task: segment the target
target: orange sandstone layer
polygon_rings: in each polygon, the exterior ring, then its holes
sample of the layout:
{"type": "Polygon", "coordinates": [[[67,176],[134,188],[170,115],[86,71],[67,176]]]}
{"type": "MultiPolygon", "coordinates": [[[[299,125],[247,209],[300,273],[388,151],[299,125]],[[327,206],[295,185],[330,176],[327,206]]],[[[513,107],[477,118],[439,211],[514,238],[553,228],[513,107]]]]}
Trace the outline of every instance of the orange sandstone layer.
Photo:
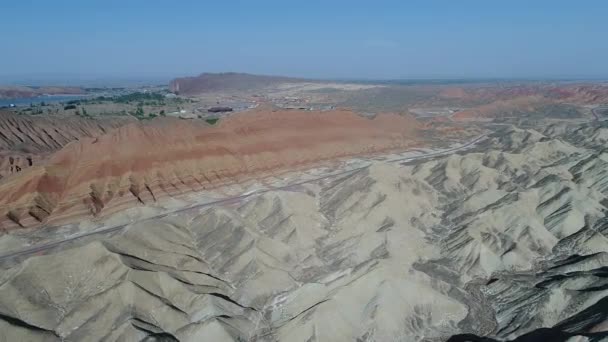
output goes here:
{"type": "Polygon", "coordinates": [[[389,114],[379,115],[373,119],[366,119],[346,110],[326,112],[278,111],[262,110],[235,115],[221,121],[214,127],[199,121],[188,121],[173,119],[159,119],[146,123],[134,123],[118,128],[96,138],[84,138],[68,144],[54,154],[42,165],[35,165],[0,181],[0,230],[66,223],[85,217],[106,215],[142,203],[152,203],[164,197],[199,191],[313,164],[335,158],[399,149],[413,145],[418,124],[413,118],[389,114]]]}

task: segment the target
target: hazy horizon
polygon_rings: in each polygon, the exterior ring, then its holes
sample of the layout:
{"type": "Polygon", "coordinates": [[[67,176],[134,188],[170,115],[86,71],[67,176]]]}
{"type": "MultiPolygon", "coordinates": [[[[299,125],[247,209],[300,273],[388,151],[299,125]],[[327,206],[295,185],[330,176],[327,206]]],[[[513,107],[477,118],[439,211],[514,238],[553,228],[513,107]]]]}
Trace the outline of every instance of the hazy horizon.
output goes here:
{"type": "Polygon", "coordinates": [[[482,1],[449,2],[445,1],[408,2],[382,1],[371,4],[359,1],[309,2],[289,5],[278,1],[266,1],[234,5],[188,1],[179,3],[132,1],[127,3],[112,1],[83,3],[72,0],[51,2],[6,2],[0,5],[0,12],[7,14],[1,22],[4,50],[0,57],[0,84],[16,84],[85,83],[127,81],[166,82],[175,77],[196,75],[201,73],[234,71],[257,74],[326,79],[594,79],[608,79],[608,47],[601,44],[605,31],[602,15],[608,10],[608,2],[588,1],[585,6],[567,1],[550,1],[497,3],[482,1]]]}
{"type": "MultiPolygon", "coordinates": [[[[34,87],[43,86],[60,86],[97,87],[123,87],[157,85],[168,85],[174,78],[196,76],[206,72],[206,71],[185,75],[178,75],[163,77],[149,77],[145,75],[128,77],[115,76],[83,77],[80,75],[69,75],[41,77],[40,75],[36,75],[11,78],[4,78],[0,77],[0,86],[30,86],[34,87]]],[[[450,83],[459,84],[493,82],[558,82],[562,83],[573,82],[593,82],[603,83],[608,82],[608,77],[546,77],[542,78],[526,77],[515,77],[511,78],[501,77],[454,77],[438,78],[434,77],[406,78],[373,78],[339,77],[334,78],[328,77],[309,78],[309,79],[323,81],[356,82],[370,82],[379,83],[384,82],[421,84],[428,83],[450,83]]],[[[281,76],[301,78],[308,78],[305,76],[296,76],[288,74],[254,74],[252,75],[271,76],[281,76]]],[[[234,72],[239,73],[252,74],[245,71],[219,71],[216,73],[234,72]]]]}

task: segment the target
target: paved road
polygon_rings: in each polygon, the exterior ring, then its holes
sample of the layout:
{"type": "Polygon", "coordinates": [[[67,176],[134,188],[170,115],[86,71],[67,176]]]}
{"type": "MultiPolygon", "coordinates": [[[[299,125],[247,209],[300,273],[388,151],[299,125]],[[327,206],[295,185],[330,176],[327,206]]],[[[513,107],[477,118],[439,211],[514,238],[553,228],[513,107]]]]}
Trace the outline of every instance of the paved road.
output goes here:
{"type": "Polygon", "coordinates": [[[428,153],[420,156],[410,157],[406,157],[394,160],[391,160],[391,162],[395,162],[400,161],[407,162],[415,160],[430,158],[437,156],[447,155],[448,154],[452,154],[459,151],[467,149],[472,146],[485,139],[488,135],[484,134],[462,145],[457,147],[436,152],[428,153]]]}
{"type": "MultiPolygon", "coordinates": [[[[215,206],[245,199],[253,196],[257,196],[268,192],[287,189],[296,186],[319,181],[347,174],[357,172],[369,166],[362,166],[362,167],[322,176],[317,178],[294,183],[278,187],[271,187],[238,196],[226,198],[219,200],[187,207],[150,217],[138,222],[142,222],[162,218],[177,213],[189,210],[215,206]]],[[[0,255],[0,262],[9,260],[13,258],[34,254],[83,238],[95,235],[104,235],[121,230],[133,222],[97,230],[83,233],[72,236],[62,240],[47,243],[0,255]]],[[[450,154],[467,149],[482,140],[488,135],[482,135],[460,146],[440,151],[412,157],[408,157],[392,160],[389,162],[407,162],[450,154]]],[[[52,227],[43,227],[47,229],[52,227]]]]}

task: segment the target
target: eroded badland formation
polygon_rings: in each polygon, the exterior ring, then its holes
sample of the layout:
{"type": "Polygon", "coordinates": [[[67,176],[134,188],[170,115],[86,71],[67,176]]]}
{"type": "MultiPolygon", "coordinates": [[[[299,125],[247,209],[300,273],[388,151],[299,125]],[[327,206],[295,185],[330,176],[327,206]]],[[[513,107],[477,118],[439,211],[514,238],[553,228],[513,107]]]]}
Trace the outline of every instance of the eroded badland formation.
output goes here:
{"type": "Polygon", "coordinates": [[[357,85],[237,74],[206,75],[172,82],[173,90],[203,103],[215,97],[255,104],[249,110],[217,116],[217,123],[195,115],[190,119],[167,116],[142,121],[130,116],[31,116],[5,111],[0,116],[0,341],[492,341],[496,340],[597,341],[608,340],[608,123],[604,119],[608,88],[602,84],[434,85],[357,85]]]}
{"type": "MultiPolygon", "coordinates": [[[[67,222],[83,215],[98,215],[119,210],[139,202],[143,204],[183,192],[203,190],[295,168],[310,166],[328,159],[403,149],[414,144],[417,125],[415,119],[394,115],[380,115],[372,119],[366,119],[346,110],[326,112],[290,112],[263,109],[232,117],[212,127],[203,123],[171,119],[158,120],[144,124],[136,123],[128,124],[105,134],[90,133],[62,148],[39,165],[33,165],[14,177],[8,177],[0,186],[3,197],[0,201],[0,216],[5,217],[0,223],[6,230],[19,227],[28,227],[43,223],[67,222]]],[[[78,124],[81,131],[87,129],[88,120],[78,124]]],[[[34,133],[34,138],[27,134],[25,139],[43,138],[34,133]]]]}

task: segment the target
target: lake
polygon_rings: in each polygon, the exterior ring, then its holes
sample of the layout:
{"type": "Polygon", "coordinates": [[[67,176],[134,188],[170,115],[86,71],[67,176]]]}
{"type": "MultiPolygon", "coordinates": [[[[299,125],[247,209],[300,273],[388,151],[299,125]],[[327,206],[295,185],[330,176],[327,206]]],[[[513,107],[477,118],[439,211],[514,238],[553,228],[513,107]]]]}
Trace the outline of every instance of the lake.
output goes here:
{"type": "Polygon", "coordinates": [[[30,97],[20,98],[4,99],[0,99],[0,107],[7,107],[13,104],[16,106],[28,106],[31,104],[39,104],[43,102],[47,103],[54,103],[67,102],[69,101],[83,99],[87,97],[87,95],[46,95],[48,96],[30,97]]]}

